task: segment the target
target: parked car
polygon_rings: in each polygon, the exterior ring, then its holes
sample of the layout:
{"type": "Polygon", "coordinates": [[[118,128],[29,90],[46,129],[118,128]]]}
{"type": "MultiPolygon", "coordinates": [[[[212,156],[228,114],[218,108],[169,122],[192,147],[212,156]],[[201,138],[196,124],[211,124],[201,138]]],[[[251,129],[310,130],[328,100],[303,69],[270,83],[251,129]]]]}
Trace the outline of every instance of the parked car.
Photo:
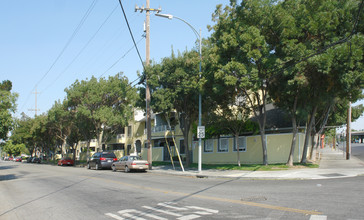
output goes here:
{"type": "Polygon", "coordinates": [[[13,160],[16,162],[22,162],[22,158],[21,157],[17,157],[13,160]]]}
{"type": "Polygon", "coordinates": [[[70,158],[63,158],[59,160],[58,161],[58,166],[65,166],[63,165],[73,166],[74,164],[74,160],[73,160],[70,158]]]}
{"type": "Polygon", "coordinates": [[[34,157],[31,162],[32,163],[41,163],[41,159],[37,157],[34,157]]]}
{"type": "Polygon", "coordinates": [[[132,170],[138,170],[145,171],[149,168],[149,164],[148,161],[142,159],[141,157],[137,156],[124,156],[118,161],[113,163],[111,168],[112,168],[113,171],[122,170],[123,170],[126,172],[128,172],[132,170]]]}
{"type": "Polygon", "coordinates": [[[117,161],[117,159],[116,155],[112,152],[97,152],[90,158],[87,164],[87,167],[88,169],[95,168],[96,170],[106,168],[106,169],[110,169],[113,162],[117,161]]]}
{"type": "Polygon", "coordinates": [[[31,163],[33,159],[33,157],[28,157],[26,161],[28,162],[26,163],[31,163]]]}

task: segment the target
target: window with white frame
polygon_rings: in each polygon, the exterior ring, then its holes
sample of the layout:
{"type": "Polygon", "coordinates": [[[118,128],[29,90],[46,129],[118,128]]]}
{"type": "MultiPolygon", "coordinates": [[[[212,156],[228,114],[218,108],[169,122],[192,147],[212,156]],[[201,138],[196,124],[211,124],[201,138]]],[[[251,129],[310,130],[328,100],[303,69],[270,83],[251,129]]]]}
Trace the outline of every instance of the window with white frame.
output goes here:
{"type": "Polygon", "coordinates": [[[205,140],[204,143],[204,152],[213,152],[214,142],[214,140],[212,139],[207,139],[209,140],[205,140]]]}
{"type": "Polygon", "coordinates": [[[221,138],[219,141],[218,152],[228,152],[229,143],[229,139],[227,138],[221,138]]]}
{"type": "MultiPolygon", "coordinates": [[[[238,147],[240,152],[246,152],[247,149],[246,144],[246,137],[239,137],[238,140],[238,147]]],[[[236,139],[234,137],[234,145],[233,150],[236,151],[237,151],[236,145],[235,143],[236,139]]]]}

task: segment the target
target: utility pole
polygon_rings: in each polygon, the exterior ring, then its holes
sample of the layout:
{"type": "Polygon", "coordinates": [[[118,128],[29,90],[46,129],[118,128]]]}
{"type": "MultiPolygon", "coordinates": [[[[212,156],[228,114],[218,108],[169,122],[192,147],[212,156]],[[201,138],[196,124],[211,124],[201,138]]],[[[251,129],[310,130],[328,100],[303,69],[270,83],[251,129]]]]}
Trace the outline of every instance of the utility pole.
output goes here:
{"type": "MultiPolygon", "coordinates": [[[[150,102],[151,98],[150,93],[150,89],[148,83],[148,79],[146,75],[146,122],[147,136],[147,140],[148,158],[147,158],[149,166],[149,170],[153,169],[152,168],[152,155],[151,136],[151,117],[150,102]]],[[[145,27],[146,41],[146,58],[145,65],[149,67],[150,61],[150,11],[154,11],[158,13],[162,10],[160,9],[161,8],[157,9],[150,8],[150,1],[146,0],[146,7],[142,6],[142,7],[135,6],[135,12],[140,11],[141,14],[144,10],[146,13],[145,27]]]]}
{"type": "Polygon", "coordinates": [[[32,92],[32,94],[35,94],[35,108],[33,109],[27,109],[30,111],[34,111],[35,112],[35,116],[37,116],[37,111],[39,111],[41,110],[37,108],[37,94],[41,94],[37,92],[37,85],[35,88],[35,92],[32,92]]]}
{"type": "Polygon", "coordinates": [[[351,102],[349,102],[348,114],[347,119],[347,125],[346,142],[346,160],[350,160],[351,152],[351,102]]]}

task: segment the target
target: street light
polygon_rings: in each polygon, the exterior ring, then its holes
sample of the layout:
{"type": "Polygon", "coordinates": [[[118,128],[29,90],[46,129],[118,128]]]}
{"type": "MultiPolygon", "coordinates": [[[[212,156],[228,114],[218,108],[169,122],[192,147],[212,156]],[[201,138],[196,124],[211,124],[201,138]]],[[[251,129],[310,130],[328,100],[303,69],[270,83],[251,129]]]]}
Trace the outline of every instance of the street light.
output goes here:
{"type": "MultiPolygon", "coordinates": [[[[201,28],[199,33],[196,30],[193,26],[183,19],[169,14],[163,14],[157,13],[154,15],[161,17],[171,19],[175,18],[182,21],[190,27],[196,36],[199,41],[199,54],[200,58],[199,71],[199,76],[201,79],[201,67],[202,63],[201,44],[201,28]]],[[[201,141],[201,136],[199,135],[198,134],[199,138],[198,159],[198,172],[201,172],[202,168],[201,163],[202,158],[201,141]]],[[[199,118],[198,126],[201,127],[201,108],[202,110],[201,103],[201,94],[199,91],[199,111],[198,120],[199,118]]]]}

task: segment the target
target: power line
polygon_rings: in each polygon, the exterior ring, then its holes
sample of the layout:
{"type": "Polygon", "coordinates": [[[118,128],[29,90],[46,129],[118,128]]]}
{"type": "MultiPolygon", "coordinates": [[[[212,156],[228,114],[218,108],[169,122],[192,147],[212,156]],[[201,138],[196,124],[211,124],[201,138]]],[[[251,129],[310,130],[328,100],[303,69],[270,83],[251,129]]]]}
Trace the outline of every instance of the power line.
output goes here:
{"type": "Polygon", "coordinates": [[[145,70],[145,68],[144,63],[142,59],[138,48],[132,32],[130,26],[125,12],[123,6],[121,2],[121,0],[119,0],[119,3],[123,13],[125,20],[127,24],[128,29],[134,44],[134,48],[135,47],[138,54],[138,55],[143,67],[144,72],[145,70]]]}
{"type": "Polygon", "coordinates": [[[51,86],[59,79],[61,75],[65,73],[69,68],[76,60],[82,53],[99,32],[101,29],[109,19],[113,13],[114,13],[117,8],[117,6],[114,7],[114,8],[107,17],[97,30],[84,46],[70,63],[56,78],[53,82],[46,87],[42,92],[43,92],[49,88],[51,86]]]}
{"type": "MultiPolygon", "coordinates": [[[[78,25],[69,39],[66,44],[61,51],[55,60],[46,72],[42,77],[35,85],[32,90],[33,91],[39,84],[48,74],[57,62],[74,38],[84,23],[95,6],[97,1],[98,0],[94,0],[89,7],[82,18],[78,25]]],[[[27,103],[31,94],[31,92],[30,92],[24,104],[21,109],[24,109],[24,107],[27,103]]]]}
{"type": "Polygon", "coordinates": [[[58,55],[56,59],[48,70],[38,82],[37,85],[45,78],[57,62],[67,48],[69,46],[73,39],[81,28],[84,23],[93,9],[97,1],[98,0],[94,0],[88,9],[78,25],[64,47],[63,48],[59,55],[58,55]]]}
{"type": "Polygon", "coordinates": [[[364,0],[362,0],[359,7],[358,13],[355,20],[353,27],[348,37],[343,37],[343,38],[337,41],[330,44],[322,49],[317,51],[314,53],[299,60],[295,62],[292,60],[285,62],[282,67],[272,71],[272,73],[282,71],[300,63],[306,61],[311,58],[317,55],[319,55],[325,52],[329,49],[338,45],[348,42],[349,40],[354,34],[360,19],[360,15],[363,8],[364,2],[364,0]]]}
{"type": "MultiPolygon", "coordinates": [[[[113,63],[104,73],[99,76],[99,78],[100,78],[113,67],[118,63],[120,62],[120,60],[124,58],[131,50],[135,48],[135,46],[132,46],[127,52],[113,63]]],[[[138,44],[144,39],[144,35],[137,43],[138,44]]],[[[139,76],[138,78],[140,78],[139,76]]]]}

